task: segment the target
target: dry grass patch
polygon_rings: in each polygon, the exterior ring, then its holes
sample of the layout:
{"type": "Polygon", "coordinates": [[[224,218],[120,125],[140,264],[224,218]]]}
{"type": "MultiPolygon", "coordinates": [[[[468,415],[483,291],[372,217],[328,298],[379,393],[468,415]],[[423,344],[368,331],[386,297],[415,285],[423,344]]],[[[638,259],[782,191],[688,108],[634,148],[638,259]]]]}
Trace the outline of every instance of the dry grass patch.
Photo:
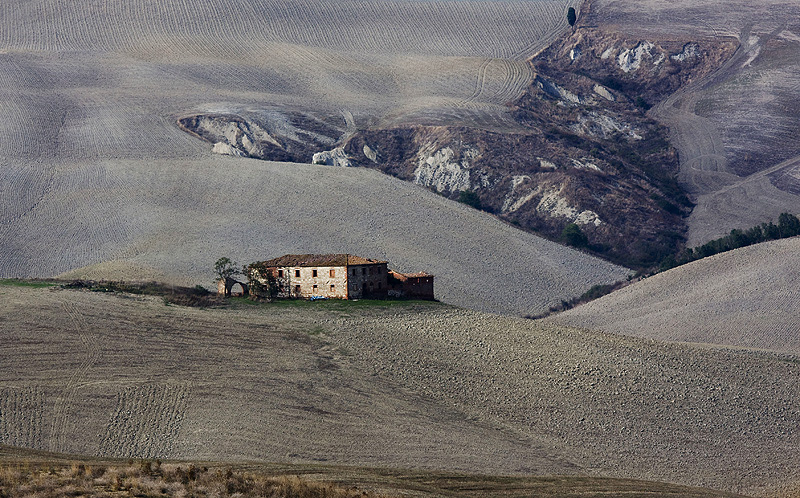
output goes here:
{"type": "Polygon", "coordinates": [[[160,461],[143,461],[138,464],[114,464],[93,466],[82,462],[55,465],[7,464],[0,466],[0,498],[34,496],[38,498],[80,496],[99,497],[126,496],[148,498],[175,496],[190,497],[222,496],[292,498],[359,498],[388,496],[352,488],[345,488],[331,483],[317,482],[295,476],[273,476],[239,470],[202,467],[191,464],[176,464],[162,465],[160,461]]]}
{"type": "Polygon", "coordinates": [[[377,498],[392,496],[438,497],[452,496],[482,498],[487,496],[507,498],[540,497],[601,497],[622,495],[634,497],[735,498],[741,496],[708,489],[629,479],[575,476],[518,477],[336,466],[308,464],[263,464],[224,466],[213,463],[162,463],[157,460],[102,461],[89,459],[69,461],[64,456],[0,446],[0,498],[29,496],[46,497],[82,496],[93,497],[198,497],[215,496],[294,498],[377,498]]]}
{"type": "Polygon", "coordinates": [[[211,292],[199,285],[194,287],[186,287],[156,282],[147,282],[143,283],[112,281],[73,280],[61,286],[67,289],[79,289],[97,292],[102,292],[159,296],[163,298],[165,305],[173,304],[194,307],[216,307],[224,305],[227,301],[221,296],[211,292]]]}

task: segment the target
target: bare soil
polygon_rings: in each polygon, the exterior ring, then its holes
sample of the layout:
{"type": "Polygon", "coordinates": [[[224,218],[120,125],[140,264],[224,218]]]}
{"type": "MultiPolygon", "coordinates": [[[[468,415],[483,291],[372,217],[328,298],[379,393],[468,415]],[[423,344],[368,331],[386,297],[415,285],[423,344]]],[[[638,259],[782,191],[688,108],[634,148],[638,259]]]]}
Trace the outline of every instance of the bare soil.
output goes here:
{"type": "Polygon", "coordinates": [[[548,318],[547,322],[583,327],[658,340],[705,343],[771,350],[796,355],[800,354],[800,343],[798,314],[800,267],[795,256],[800,248],[800,238],[787,239],[762,243],[709,257],[653,276],[562,314],[548,318]]]}
{"type": "Polygon", "coordinates": [[[798,363],[767,352],[725,350],[704,346],[662,344],[462,310],[436,303],[306,302],[255,305],[239,302],[230,308],[205,310],[168,306],[157,298],[6,285],[0,288],[0,318],[4,339],[0,345],[1,412],[0,443],[84,455],[223,461],[272,461],[392,467],[508,475],[579,475],[648,479],[748,493],[763,493],[796,480],[800,458],[798,363]]]}

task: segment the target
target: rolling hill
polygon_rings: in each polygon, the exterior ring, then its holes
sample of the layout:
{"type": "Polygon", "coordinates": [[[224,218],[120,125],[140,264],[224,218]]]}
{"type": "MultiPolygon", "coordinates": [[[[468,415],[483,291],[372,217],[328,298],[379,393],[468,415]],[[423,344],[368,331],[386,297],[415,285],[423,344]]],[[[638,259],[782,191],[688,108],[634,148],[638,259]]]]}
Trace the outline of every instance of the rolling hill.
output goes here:
{"type": "Polygon", "coordinates": [[[0,444],[101,457],[155,458],[227,462],[275,462],[405,468],[507,475],[568,475],[638,478],[747,493],[764,492],[796,481],[800,459],[797,427],[800,398],[800,368],[796,362],[769,353],[661,343],[585,331],[454,308],[438,303],[303,302],[254,305],[243,302],[220,309],[197,309],[166,305],[160,298],[49,288],[32,288],[0,284],[0,321],[4,331],[0,349],[0,444]]]}
{"type": "Polygon", "coordinates": [[[653,276],[562,314],[552,316],[546,321],[663,341],[707,343],[748,348],[767,349],[785,353],[800,354],[800,338],[798,334],[798,308],[800,268],[796,255],[800,248],[800,238],[794,238],[762,243],[709,257],[653,276]]]}
{"type": "Polygon", "coordinates": [[[647,39],[718,39],[733,37],[739,40],[739,51],[713,74],[693,82],[661,103],[650,114],[670,127],[672,144],[678,149],[681,160],[680,181],[697,204],[689,219],[688,247],[696,246],[728,233],[731,229],[750,226],[776,219],[781,212],[800,212],[800,199],[797,184],[800,148],[795,137],[800,129],[797,120],[800,85],[800,2],[772,0],[757,2],[734,0],[715,2],[684,0],[669,2],[652,1],[622,2],[611,0],[596,0],[586,14],[585,23],[606,26],[647,39]]]}
{"type": "Polygon", "coordinates": [[[490,311],[523,314],[540,311],[593,285],[623,278],[626,270],[520,232],[501,222],[431,194],[371,172],[229,159],[211,154],[211,147],[178,129],[177,117],[194,112],[254,113],[291,135],[289,116],[299,113],[343,134],[376,120],[402,120],[420,110],[449,122],[507,114],[506,101],[522,90],[530,77],[524,58],[543,47],[565,27],[566,1],[504,2],[319,2],[223,0],[166,4],[144,0],[77,3],[4,1],[0,19],[0,105],[5,118],[0,125],[0,277],[50,276],[67,273],[98,278],[155,279],[209,286],[213,261],[223,255],[245,263],[293,252],[348,252],[387,259],[401,270],[426,270],[439,276],[438,295],[448,302],[490,311]]]}
{"type": "MultiPolygon", "coordinates": [[[[172,2],[156,0],[7,0],[0,8],[0,277],[106,278],[210,285],[213,261],[224,255],[244,264],[287,253],[346,252],[388,260],[397,270],[434,272],[441,303],[277,303],[259,306],[242,300],[220,309],[184,309],[156,298],[0,284],[0,444],[100,458],[141,458],[346,465],[519,476],[561,475],[647,479],[765,496],[796,488],[800,467],[800,343],[796,336],[797,239],[777,241],[723,254],[652,277],[566,314],[538,322],[494,314],[536,314],[593,286],[626,278],[628,270],[522,231],[498,218],[373,170],[226,157],[179,128],[178,122],[198,116],[243,116],[270,125],[265,133],[326,146],[341,143],[359,129],[474,127],[491,134],[520,130],[508,104],[533,89],[570,126],[588,107],[567,86],[644,116],[637,103],[614,101],[621,94],[589,84],[556,67],[559,80],[536,76],[528,60],[567,32],[566,8],[581,9],[579,28],[563,40],[579,42],[582,28],[597,29],[597,38],[616,45],[612,32],[659,43],[665,58],[687,54],[683,40],[739,41],[735,53],[718,69],[702,74],[650,110],[646,116],[668,125],[680,162],[679,180],[698,204],[687,220],[690,246],[737,227],[755,225],[783,211],[800,212],[797,133],[799,2],[661,1],[491,0],[219,0],[172,2]]],[[[609,66],[624,72],[637,50],[614,45],[609,66]]],[[[579,123],[611,140],[626,127],[589,120],[579,123]]],[[[506,184],[528,188],[532,182],[516,170],[506,184]]],[[[638,186],[651,206],[670,199],[638,186]]],[[[582,196],[593,197],[591,182],[580,185],[582,196]]],[[[552,56],[579,53],[565,45],[552,56]]],[[[570,212],[552,198],[553,211],[570,212]]]]}

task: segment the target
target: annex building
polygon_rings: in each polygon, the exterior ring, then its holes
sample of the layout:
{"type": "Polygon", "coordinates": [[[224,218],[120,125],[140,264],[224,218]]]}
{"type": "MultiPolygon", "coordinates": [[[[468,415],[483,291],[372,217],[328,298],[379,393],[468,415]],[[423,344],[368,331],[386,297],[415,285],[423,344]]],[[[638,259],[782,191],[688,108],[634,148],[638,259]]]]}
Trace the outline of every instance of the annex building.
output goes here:
{"type": "Polygon", "coordinates": [[[306,298],[356,299],[367,298],[380,299],[390,297],[405,297],[421,299],[433,299],[433,276],[425,273],[404,274],[388,270],[388,262],[365,258],[349,254],[309,254],[297,255],[289,254],[276,258],[261,262],[260,266],[270,273],[277,288],[277,298],[306,298]]]}

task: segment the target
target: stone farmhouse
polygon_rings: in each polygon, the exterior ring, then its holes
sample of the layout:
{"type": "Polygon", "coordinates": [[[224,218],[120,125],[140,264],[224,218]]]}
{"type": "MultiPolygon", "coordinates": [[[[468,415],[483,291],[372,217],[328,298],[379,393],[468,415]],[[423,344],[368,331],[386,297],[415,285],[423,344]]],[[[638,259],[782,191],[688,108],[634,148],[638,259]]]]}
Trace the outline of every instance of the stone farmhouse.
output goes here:
{"type": "Polygon", "coordinates": [[[314,254],[294,255],[290,254],[259,263],[260,267],[270,274],[277,289],[277,298],[305,298],[356,299],[367,298],[380,299],[390,297],[405,297],[421,299],[434,299],[433,290],[433,276],[425,273],[405,274],[388,270],[386,261],[374,260],[348,254],[314,254]]]}

